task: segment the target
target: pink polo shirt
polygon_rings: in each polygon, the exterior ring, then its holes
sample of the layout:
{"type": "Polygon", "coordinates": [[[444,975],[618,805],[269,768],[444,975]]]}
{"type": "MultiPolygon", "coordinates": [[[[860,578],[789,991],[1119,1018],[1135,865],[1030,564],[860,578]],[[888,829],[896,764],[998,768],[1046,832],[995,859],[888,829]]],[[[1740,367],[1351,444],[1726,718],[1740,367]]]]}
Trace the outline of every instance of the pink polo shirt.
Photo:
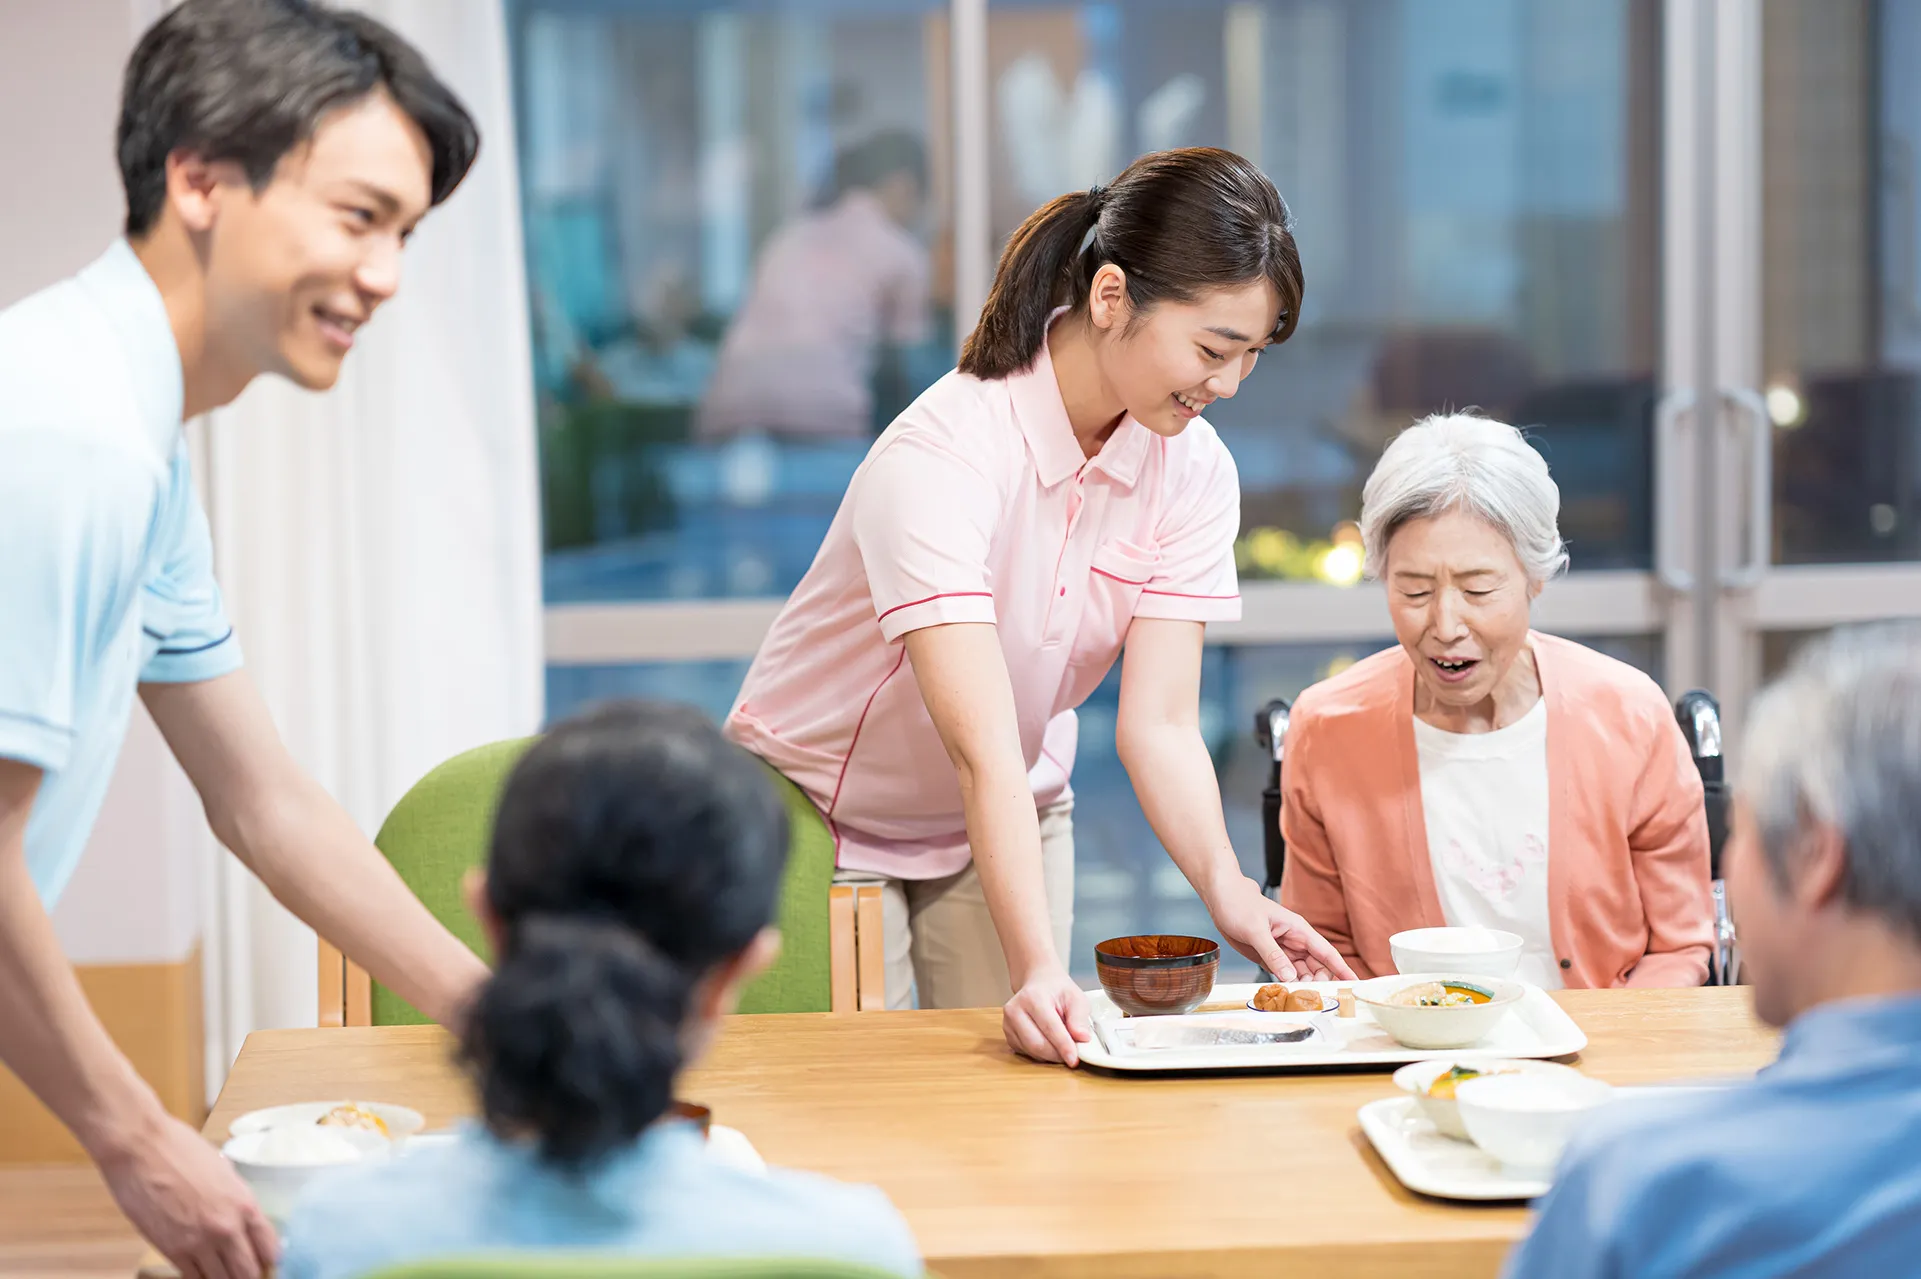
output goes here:
{"type": "Polygon", "coordinates": [[[1029,372],[990,382],[954,371],[929,388],[878,440],[855,475],[817,557],[760,648],[725,728],[730,738],[766,759],[809,794],[831,825],[841,867],[911,879],[939,878],[965,869],[970,857],[957,775],[921,698],[901,637],[913,630],[946,623],[995,623],[1012,684],[1021,748],[1042,805],[1065,791],[1074,720],[1060,718],[1093,692],[1115,662],[1133,617],[1228,621],[1241,615],[1233,549],[1239,523],[1239,486],[1234,462],[1212,428],[1199,418],[1169,440],[1126,418],[1094,459],[1085,458],[1070,425],[1046,350],[1029,372]]]}

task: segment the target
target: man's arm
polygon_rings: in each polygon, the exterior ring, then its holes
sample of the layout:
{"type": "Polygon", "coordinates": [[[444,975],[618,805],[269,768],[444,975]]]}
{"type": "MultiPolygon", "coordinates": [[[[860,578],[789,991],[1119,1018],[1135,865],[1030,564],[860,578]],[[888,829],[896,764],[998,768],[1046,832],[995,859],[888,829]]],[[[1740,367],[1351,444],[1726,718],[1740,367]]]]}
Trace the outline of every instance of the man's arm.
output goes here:
{"type": "Polygon", "coordinates": [[[484,965],[426,910],[344,810],[296,764],[285,747],[256,688],[244,670],[199,683],[141,685],[142,699],[202,798],[213,831],[286,907],[423,1013],[443,1025],[453,1025],[486,971],[484,965]]]}
{"type": "Polygon", "coordinates": [[[63,952],[25,864],[25,830],[43,776],[38,768],[0,758],[0,1058],[75,1135],[100,1168],[122,1209],[149,1240],[187,1273],[223,1273],[241,1279],[261,1275],[273,1264],[276,1246],[270,1227],[236,1174],[202,1137],[166,1113],[152,1089],[139,1077],[93,1013],[63,952]]]}

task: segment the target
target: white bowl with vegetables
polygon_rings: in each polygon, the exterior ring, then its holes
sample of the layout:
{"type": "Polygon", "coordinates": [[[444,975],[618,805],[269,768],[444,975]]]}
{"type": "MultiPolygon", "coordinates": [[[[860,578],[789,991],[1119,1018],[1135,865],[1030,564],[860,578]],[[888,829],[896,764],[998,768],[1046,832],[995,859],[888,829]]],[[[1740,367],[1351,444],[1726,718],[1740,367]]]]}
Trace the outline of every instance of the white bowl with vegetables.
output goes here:
{"type": "Polygon", "coordinates": [[[1486,1037],[1524,995],[1527,988],[1518,981],[1456,973],[1432,973],[1379,977],[1355,986],[1355,997],[1385,1033],[1406,1047],[1422,1050],[1465,1049],[1486,1037]]]}

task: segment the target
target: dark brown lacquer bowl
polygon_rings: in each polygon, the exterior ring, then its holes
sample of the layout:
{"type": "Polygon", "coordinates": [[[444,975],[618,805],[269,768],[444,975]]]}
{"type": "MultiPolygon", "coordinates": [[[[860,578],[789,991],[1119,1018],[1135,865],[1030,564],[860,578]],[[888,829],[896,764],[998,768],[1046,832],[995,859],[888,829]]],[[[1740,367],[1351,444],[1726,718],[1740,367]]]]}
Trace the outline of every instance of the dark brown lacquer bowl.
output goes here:
{"type": "Polygon", "coordinates": [[[1100,982],[1112,1002],[1126,1014],[1137,1016],[1183,1014],[1202,1004],[1211,992],[1219,969],[1219,944],[1211,939],[1176,935],[1139,935],[1105,940],[1095,947],[1100,982]]]}

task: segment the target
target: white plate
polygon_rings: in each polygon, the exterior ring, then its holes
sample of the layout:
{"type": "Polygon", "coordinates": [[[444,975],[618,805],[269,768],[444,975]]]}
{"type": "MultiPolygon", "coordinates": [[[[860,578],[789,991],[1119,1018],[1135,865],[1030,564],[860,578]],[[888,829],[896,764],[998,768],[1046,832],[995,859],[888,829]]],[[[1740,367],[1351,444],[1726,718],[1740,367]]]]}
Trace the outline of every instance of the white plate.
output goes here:
{"type": "MultiPolygon", "coordinates": [[[[1433,1197],[1467,1201],[1524,1201],[1539,1198],[1552,1187],[1546,1178],[1516,1175],[1473,1143],[1441,1135],[1412,1096],[1400,1096],[1369,1103],[1357,1113],[1363,1131],[1391,1172],[1410,1190],[1433,1197]]],[[[1616,1088],[1610,1106],[1711,1091],[1726,1084],[1678,1084],[1661,1086],[1616,1088]]]]}
{"type": "Polygon", "coordinates": [[[390,1138],[396,1143],[403,1142],[423,1128],[425,1121],[419,1112],[409,1108],[385,1103],[336,1100],[288,1104],[249,1112],[238,1117],[230,1124],[229,1135],[236,1137],[285,1125],[305,1125],[317,1123],[320,1118],[338,1106],[358,1105],[380,1117],[388,1126],[390,1138]]]}
{"type": "MultiPolygon", "coordinates": [[[[1524,996],[1481,1041],[1462,1049],[1422,1050],[1408,1048],[1389,1037],[1374,1021],[1365,1005],[1357,1005],[1357,1015],[1352,1020],[1325,1013],[1314,1019],[1322,1033],[1301,1044],[1115,1050],[1101,1035],[1102,1027],[1116,1025],[1123,1017],[1102,990],[1088,992],[1097,1037],[1080,1048],[1081,1061],[1097,1068],[1133,1072],[1232,1070],[1298,1071],[1350,1066],[1396,1066],[1439,1057],[1463,1061],[1492,1058],[1553,1058],[1580,1052],[1588,1043],[1586,1035],[1542,989],[1529,985],[1524,996]]],[[[1260,987],[1255,984],[1217,986],[1206,1003],[1209,1007],[1244,1004],[1260,987]]],[[[1328,982],[1312,985],[1328,994],[1357,983],[1328,982]]]]}

